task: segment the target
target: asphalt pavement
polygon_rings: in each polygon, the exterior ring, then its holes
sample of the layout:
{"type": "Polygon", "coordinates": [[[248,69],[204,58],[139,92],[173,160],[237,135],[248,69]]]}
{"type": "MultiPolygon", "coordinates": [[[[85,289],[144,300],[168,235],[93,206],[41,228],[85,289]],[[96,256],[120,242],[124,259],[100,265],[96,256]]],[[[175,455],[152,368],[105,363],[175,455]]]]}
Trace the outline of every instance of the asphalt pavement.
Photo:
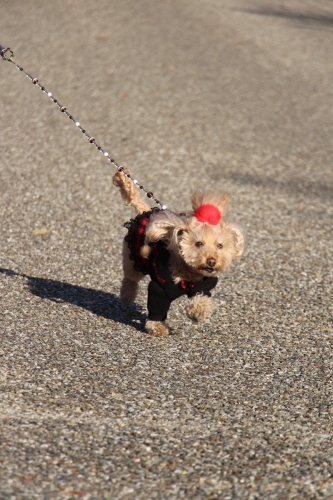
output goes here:
{"type": "Polygon", "coordinates": [[[0,0],[0,44],[13,50],[15,61],[51,93],[118,163],[128,167],[138,180],[173,211],[190,209],[190,194],[197,189],[216,189],[230,192],[230,219],[240,223],[247,229],[247,250],[214,290],[216,309],[204,325],[194,325],[185,317],[183,300],[173,303],[169,319],[172,335],[154,339],[144,332],[147,279],[143,284],[136,304],[126,308],[119,303],[123,225],[133,214],[112,184],[113,167],[44,93],[13,65],[0,59],[0,291],[0,499],[108,499],[197,499],[333,499],[333,401],[332,397],[333,277],[333,1],[327,0],[158,0],[0,0]]]}

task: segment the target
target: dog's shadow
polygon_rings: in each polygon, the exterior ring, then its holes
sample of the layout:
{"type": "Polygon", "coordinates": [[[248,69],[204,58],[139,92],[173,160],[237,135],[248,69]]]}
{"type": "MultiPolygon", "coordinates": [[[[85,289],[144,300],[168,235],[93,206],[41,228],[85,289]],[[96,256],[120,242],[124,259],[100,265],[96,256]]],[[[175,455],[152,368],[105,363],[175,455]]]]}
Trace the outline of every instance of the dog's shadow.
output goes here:
{"type": "Polygon", "coordinates": [[[142,311],[141,307],[137,305],[123,306],[116,295],[102,291],[70,284],[56,280],[34,277],[19,273],[8,269],[0,268],[0,273],[10,276],[21,276],[27,279],[26,285],[29,291],[34,295],[38,297],[59,303],[68,303],[80,307],[89,311],[97,316],[101,316],[107,319],[133,327],[140,331],[144,331],[144,324],[146,316],[142,311]]]}

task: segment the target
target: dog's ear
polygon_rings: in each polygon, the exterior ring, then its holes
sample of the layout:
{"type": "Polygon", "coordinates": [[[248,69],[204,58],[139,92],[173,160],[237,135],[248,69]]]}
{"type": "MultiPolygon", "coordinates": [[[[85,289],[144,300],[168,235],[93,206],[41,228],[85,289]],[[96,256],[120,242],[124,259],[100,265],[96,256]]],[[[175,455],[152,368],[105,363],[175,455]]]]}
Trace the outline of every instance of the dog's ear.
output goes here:
{"type": "Polygon", "coordinates": [[[170,241],[175,238],[179,231],[183,231],[186,230],[186,223],[181,217],[174,213],[168,210],[157,212],[151,215],[149,222],[146,229],[146,244],[157,241],[162,240],[170,241]]]}
{"type": "Polygon", "coordinates": [[[241,227],[234,223],[229,222],[225,223],[225,228],[230,231],[233,239],[234,249],[234,253],[233,260],[239,257],[243,254],[244,251],[246,238],[245,237],[245,230],[241,227]]]}
{"type": "Polygon", "coordinates": [[[177,238],[180,239],[181,239],[181,237],[184,233],[185,231],[188,232],[187,230],[183,229],[178,229],[177,232],[177,238]]]}
{"type": "Polygon", "coordinates": [[[200,206],[209,204],[217,207],[220,211],[223,217],[227,213],[229,201],[229,194],[224,192],[218,193],[211,191],[205,192],[195,192],[191,198],[194,213],[200,206]]]}

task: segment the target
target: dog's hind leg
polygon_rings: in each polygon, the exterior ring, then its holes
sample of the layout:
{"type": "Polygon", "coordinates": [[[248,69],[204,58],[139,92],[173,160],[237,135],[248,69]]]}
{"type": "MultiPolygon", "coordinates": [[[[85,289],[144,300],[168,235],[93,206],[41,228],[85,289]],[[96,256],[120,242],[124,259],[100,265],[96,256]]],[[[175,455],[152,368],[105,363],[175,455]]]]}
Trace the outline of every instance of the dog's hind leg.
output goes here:
{"type": "Polygon", "coordinates": [[[134,302],[137,295],[138,289],[138,282],[130,279],[124,276],[122,282],[120,292],[120,300],[122,304],[127,305],[128,305],[134,302]]]}
{"type": "Polygon", "coordinates": [[[118,172],[113,176],[113,184],[120,188],[121,195],[123,199],[126,206],[133,206],[137,213],[140,214],[146,211],[150,210],[149,206],[141,200],[140,195],[139,189],[137,187],[125,174],[130,172],[126,169],[123,170],[126,173],[118,172]]]}
{"type": "Polygon", "coordinates": [[[138,289],[138,282],[142,279],[144,275],[134,269],[134,262],[130,259],[129,254],[129,249],[127,244],[124,240],[123,245],[123,268],[124,274],[121,286],[120,293],[120,299],[123,304],[126,305],[133,303],[137,295],[138,289]]]}

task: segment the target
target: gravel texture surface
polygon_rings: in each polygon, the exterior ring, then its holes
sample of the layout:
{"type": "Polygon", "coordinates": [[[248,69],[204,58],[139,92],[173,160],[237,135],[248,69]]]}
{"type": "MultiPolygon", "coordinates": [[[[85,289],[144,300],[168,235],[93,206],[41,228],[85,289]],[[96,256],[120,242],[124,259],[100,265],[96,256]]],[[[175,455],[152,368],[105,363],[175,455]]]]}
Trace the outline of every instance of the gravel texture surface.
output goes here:
{"type": "Polygon", "coordinates": [[[247,227],[248,251],[220,281],[215,291],[216,310],[205,325],[195,327],[184,317],[184,301],[174,302],[169,319],[173,334],[166,338],[152,338],[144,333],[146,285],[135,306],[124,308],[119,301],[121,241],[126,231],[121,225],[133,215],[111,182],[114,169],[38,89],[12,65],[0,60],[0,212],[2,217],[0,259],[0,392],[0,499],[212,499],[333,499],[332,301],[333,175],[333,2],[329,0],[68,0],[1,0],[0,43],[13,49],[16,61],[50,90],[104,147],[173,210],[189,209],[189,196],[196,188],[229,190],[231,197],[230,217],[247,227]]]}

